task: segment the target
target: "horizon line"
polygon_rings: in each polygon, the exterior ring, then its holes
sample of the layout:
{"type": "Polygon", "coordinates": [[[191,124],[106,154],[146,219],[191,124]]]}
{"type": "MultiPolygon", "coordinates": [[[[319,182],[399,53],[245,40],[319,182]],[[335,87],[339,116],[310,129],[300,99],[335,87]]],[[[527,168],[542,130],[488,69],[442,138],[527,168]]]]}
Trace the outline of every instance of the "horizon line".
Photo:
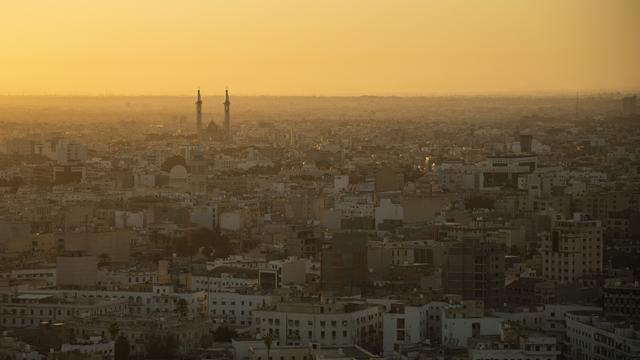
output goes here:
{"type": "MultiPolygon", "coordinates": [[[[573,97],[582,96],[626,94],[632,95],[640,93],[640,88],[633,89],[629,88],[622,88],[618,89],[598,89],[586,90],[582,89],[562,90],[518,91],[451,91],[416,93],[366,93],[302,94],[276,93],[271,94],[257,93],[231,93],[231,97],[328,97],[404,97],[408,98],[445,97],[519,97],[527,96],[532,97],[542,97],[553,96],[558,97],[569,96],[573,97]]],[[[36,93],[14,92],[8,92],[4,93],[0,93],[0,97],[92,97],[96,98],[103,97],[191,97],[196,95],[188,93],[121,93],[115,92],[93,93],[36,93]]],[[[208,96],[203,92],[204,97],[216,97],[215,92],[208,96]]],[[[221,91],[219,96],[224,97],[224,91],[221,91]]]]}

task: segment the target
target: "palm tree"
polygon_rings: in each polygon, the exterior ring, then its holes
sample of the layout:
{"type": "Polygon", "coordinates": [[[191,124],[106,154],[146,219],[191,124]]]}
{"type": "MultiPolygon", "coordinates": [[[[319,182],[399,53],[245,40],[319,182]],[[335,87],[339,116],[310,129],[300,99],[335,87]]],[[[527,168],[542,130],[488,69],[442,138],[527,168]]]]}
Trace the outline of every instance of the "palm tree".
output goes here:
{"type": "Polygon", "coordinates": [[[273,340],[273,339],[270,332],[269,334],[264,337],[264,343],[267,348],[267,360],[270,360],[270,351],[273,340]]]}
{"type": "Polygon", "coordinates": [[[111,336],[111,339],[115,341],[118,334],[119,334],[120,330],[118,323],[115,322],[110,325],[108,330],[111,336]]]}

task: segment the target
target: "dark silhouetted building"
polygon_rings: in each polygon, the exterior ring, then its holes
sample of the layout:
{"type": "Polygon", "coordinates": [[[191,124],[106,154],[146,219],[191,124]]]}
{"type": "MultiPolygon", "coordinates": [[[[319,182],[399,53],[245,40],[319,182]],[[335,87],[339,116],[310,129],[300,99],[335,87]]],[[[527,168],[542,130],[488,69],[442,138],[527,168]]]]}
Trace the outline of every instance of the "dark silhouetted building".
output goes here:
{"type": "Polygon", "coordinates": [[[483,300],[487,308],[496,308],[502,306],[504,301],[505,283],[505,245],[489,242],[482,242],[478,239],[472,238],[464,240],[450,247],[448,254],[445,275],[445,286],[447,293],[461,295],[466,300],[483,300]]]}
{"type": "Polygon", "coordinates": [[[351,232],[335,233],[331,244],[323,249],[321,259],[321,280],[322,290],[349,294],[358,293],[367,284],[368,278],[367,249],[367,237],[365,233],[351,232]]]}
{"type": "Polygon", "coordinates": [[[533,139],[532,135],[528,134],[520,134],[519,136],[520,150],[521,152],[526,153],[531,153],[532,151],[532,141],[533,139]]]}

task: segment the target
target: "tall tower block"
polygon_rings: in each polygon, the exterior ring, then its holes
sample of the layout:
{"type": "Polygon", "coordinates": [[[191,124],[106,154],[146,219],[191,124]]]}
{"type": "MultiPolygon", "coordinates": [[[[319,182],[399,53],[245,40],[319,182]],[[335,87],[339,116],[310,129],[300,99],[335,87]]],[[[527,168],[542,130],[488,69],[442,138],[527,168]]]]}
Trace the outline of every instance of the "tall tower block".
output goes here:
{"type": "Polygon", "coordinates": [[[198,134],[202,132],[202,101],[201,96],[199,88],[197,92],[196,107],[196,131],[198,134]]]}
{"type": "Polygon", "coordinates": [[[225,134],[229,135],[230,133],[230,103],[228,90],[229,89],[225,90],[224,113],[224,130],[225,134]]]}

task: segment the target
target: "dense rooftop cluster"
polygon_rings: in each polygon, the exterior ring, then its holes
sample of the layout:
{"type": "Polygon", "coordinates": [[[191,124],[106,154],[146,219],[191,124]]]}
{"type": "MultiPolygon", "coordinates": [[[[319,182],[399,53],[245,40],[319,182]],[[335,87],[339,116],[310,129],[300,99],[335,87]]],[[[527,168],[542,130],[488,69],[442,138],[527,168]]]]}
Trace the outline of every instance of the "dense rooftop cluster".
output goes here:
{"type": "Polygon", "coordinates": [[[27,113],[25,99],[3,100],[0,142],[0,359],[235,359],[239,360],[386,359],[634,359],[640,357],[640,122],[632,97],[593,95],[579,99],[556,97],[520,98],[463,97],[455,98],[228,98],[224,102],[198,95],[196,106],[182,98],[98,98],[68,109],[64,99],[38,99],[46,105],[27,113]]]}

